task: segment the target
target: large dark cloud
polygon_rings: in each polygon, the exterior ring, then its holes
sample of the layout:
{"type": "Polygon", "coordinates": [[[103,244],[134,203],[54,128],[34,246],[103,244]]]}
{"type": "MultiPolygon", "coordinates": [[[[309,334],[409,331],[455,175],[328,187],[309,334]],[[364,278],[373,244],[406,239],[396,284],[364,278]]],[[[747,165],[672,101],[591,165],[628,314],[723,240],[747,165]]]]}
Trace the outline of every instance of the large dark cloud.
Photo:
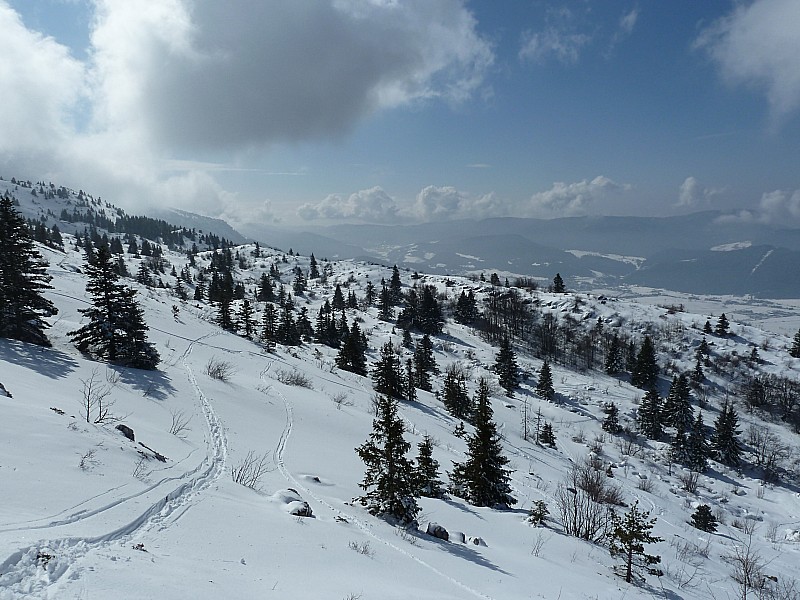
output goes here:
{"type": "Polygon", "coordinates": [[[342,135],[369,113],[426,98],[464,99],[475,90],[494,57],[490,46],[476,32],[476,22],[459,0],[423,0],[400,2],[369,0],[238,0],[167,0],[157,3],[129,0],[96,0],[97,18],[93,34],[96,79],[101,90],[98,116],[102,127],[138,127],[147,139],[171,148],[202,147],[231,147],[285,141],[311,140],[342,135]]]}

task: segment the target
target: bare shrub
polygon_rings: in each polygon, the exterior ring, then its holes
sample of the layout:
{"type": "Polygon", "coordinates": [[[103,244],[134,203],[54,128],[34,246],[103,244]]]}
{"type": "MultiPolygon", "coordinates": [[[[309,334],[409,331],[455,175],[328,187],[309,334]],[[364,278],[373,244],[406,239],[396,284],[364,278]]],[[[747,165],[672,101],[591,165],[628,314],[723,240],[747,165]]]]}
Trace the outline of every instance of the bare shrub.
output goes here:
{"type": "Polygon", "coordinates": [[[88,470],[97,464],[97,460],[95,458],[96,450],[92,449],[83,454],[80,459],[79,466],[82,470],[88,470]]]}
{"type": "Polygon", "coordinates": [[[765,580],[763,573],[765,563],[762,557],[752,546],[752,535],[748,535],[747,540],[738,540],[730,554],[723,555],[722,559],[730,565],[732,569],[730,576],[739,587],[740,595],[743,600],[747,599],[749,590],[761,590],[765,580]]]}
{"type": "Polygon", "coordinates": [[[181,439],[185,439],[190,428],[188,426],[191,420],[191,417],[187,417],[182,410],[173,409],[170,411],[171,417],[171,424],[169,429],[169,433],[181,439]]]}
{"type": "Polygon", "coordinates": [[[592,500],[587,492],[560,482],[555,493],[555,502],[560,514],[565,533],[592,542],[599,543],[606,537],[610,520],[608,507],[592,500]]]}
{"type": "Polygon", "coordinates": [[[219,381],[228,382],[233,375],[235,374],[236,370],[233,364],[229,362],[220,360],[213,356],[207,363],[205,371],[208,376],[219,381]]]}
{"type": "Polygon", "coordinates": [[[369,541],[358,542],[354,541],[349,541],[348,547],[353,550],[359,554],[367,556],[370,558],[374,558],[374,550],[372,549],[369,541]]]}
{"type": "Polygon", "coordinates": [[[151,473],[151,471],[147,469],[148,460],[146,456],[142,455],[136,465],[133,472],[133,476],[137,479],[143,482],[147,482],[151,473]]]}
{"type": "Polygon", "coordinates": [[[678,475],[678,479],[681,484],[681,489],[689,493],[694,494],[697,492],[699,477],[699,473],[692,471],[684,472],[678,475]]]}
{"type": "Polygon", "coordinates": [[[655,484],[651,478],[646,478],[642,479],[640,478],[637,484],[637,489],[653,494],[655,490],[655,484]]]}
{"type": "Polygon", "coordinates": [[[536,557],[539,557],[542,550],[547,542],[553,537],[552,533],[547,532],[543,529],[537,528],[534,533],[533,545],[532,547],[531,554],[536,557]]]}
{"type": "Polygon", "coordinates": [[[310,378],[306,374],[296,369],[290,371],[286,370],[279,370],[276,374],[276,379],[282,384],[313,389],[313,386],[310,378]]]}
{"type": "Polygon", "coordinates": [[[791,451],[790,447],[782,443],[781,438],[764,426],[758,425],[751,425],[748,429],[748,442],[752,449],[755,464],[762,469],[764,481],[776,481],[783,463],[791,457],[791,451]]]}
{"type": "Polygon", "coordinates": [[[269,466],[269,459],[270,455],[268,452],[258,455],[251,449],[247,454],[244,459],[231,469],[231,473],[233,481],[251,489],[258,490],[260,486],[260,480],[264,475],[272,470],[269,466]]]}
{"type": "Polygon", "coordinates": [[[80,403],[81,407],[81,415],[85,418],[86,422],[98,424],[120,420],[110,412],[115,402],[109,398],[113,388],[118,380],[113,374],[110,379],[107,371],[107,383],[103,383],[99,377],[99,371],[96,367],[87,379],[81,379],[82,386],[80,403]]]}
{"type": "Polygon", "coordinates": [[[615,441],[618,450],[623,456],[635,457],[641,453],[644,448],[640,442],[638,436],[632,432],[625,432],[622,436],[618,436],[615,441]]]}
{"type": "Polygon", "coordinates": [[[621,489],[619,486],[609,483],[609,477],[601,470],[597,468],[590,462],[583,462],[585,463],[573,465],[567,479],[572,487],[585,491],[589,496],[592,501],[602,504],[608,504],[622,506],[624,502],[621,489]]]}
{"type": "Polygon", "coordinates": [[[341,406],[352,406],[353,402],[349,398],[349,394],[346,392],[339,392],[331,396],[332,400],[336,406],[337,410],[341,410],[341,406]]]}

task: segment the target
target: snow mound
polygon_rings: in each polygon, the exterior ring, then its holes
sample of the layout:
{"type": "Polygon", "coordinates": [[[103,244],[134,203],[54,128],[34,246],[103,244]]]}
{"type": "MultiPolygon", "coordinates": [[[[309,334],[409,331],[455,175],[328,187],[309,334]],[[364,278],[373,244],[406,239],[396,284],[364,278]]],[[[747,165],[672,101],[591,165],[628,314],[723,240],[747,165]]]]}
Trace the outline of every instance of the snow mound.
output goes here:
{"type": "Polygon", "coordinates": [[[305,502],[297,491],[291,488],[287,488],[275,492],[271,497],[272,501],[282,506],[286,513],[294,516],[307,517],[313,517],[313,512],[309,504],[305,502]]]}

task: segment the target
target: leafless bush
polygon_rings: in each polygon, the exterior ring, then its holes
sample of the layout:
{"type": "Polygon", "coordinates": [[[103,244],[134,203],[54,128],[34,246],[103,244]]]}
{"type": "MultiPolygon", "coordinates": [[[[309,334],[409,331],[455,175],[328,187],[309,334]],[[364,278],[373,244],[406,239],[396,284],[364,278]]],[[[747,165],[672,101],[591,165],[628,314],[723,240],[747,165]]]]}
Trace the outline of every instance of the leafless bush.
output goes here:
{"type": "Polygon", "coordinates": [[[313,389],[313,386],[310,378],[302,372],[296,369],[290,371],[286,370],[279,370],[276,374],[276,379],[282,384],[313,389]]]}
{"type": "Polygon", "coordinates": [[[638,439],[638,436],[632,432],[627,432],[622,435],[617,437],[615,441],[618,450],[623,456],[635,457],[641,453],[644,448],[638,439]]]}
{"type": "Polygon", "coordinates": [[[573,465],[566,481],[573,487],[584,491],[588,494],[590,499],[597,503],[623,506],[624,502],[621,488],[616,485],[609,483],[609,478],[604,471],[596,468],[589,462],[583,462],[585,463],[573,465]]]}
{"type": "Polygon", "coordinates": [[[113,383],[102,383],[99,377],[99,371],[96,367],[87,379],[81,379],[82,386],[80,403],[81,405],[81,414],[85,419],[87,423],[104,423],[119,420],[118,418],[114,417],[110,411],[114,405],[114,401],[109,398],[116,381],[113,383]]]}
{"type": "Polygon", "coordinates": [[[565,533],[589,541],[598,543],[606,537],[609,525],[609,508],[592,500],[587,492],[560,482],[555,493],[555,502],[560,514],[565,533]]]}
{"type": "Polygon", "coordinates": [[[681,484],[681,489],[689,493],[693,494],[697,492],[699,477],[699,473],[692,471],[684,472],[678,475],[678,479],[681,484]]]}
{"type": "Polygon", "coordinates": [[[756,529],[756,523],[753,519],[735,519],[732,523],[733,527],[740,530],[747,535],[752,536],[756,529]]]}
{"type": "Polygon", "coordinates": [[[92,449],[83,454],[80,459],[79,466],[82,470],[89,470],[93,466],[97,465],[97,460],[95,459],[96,451],[92,449]]]}
{"type": "Polygon", "coordinates": [[[652,479],[648,477],[643,479],[640,478],[637,484],[637,488],[642,491],[650,493],[654,493],[655,485],[652,479]]]}
{"type": "Polygon", "coordinates": [[[760,590],[764,583],[763,569],[765,565],[763,558],[752,546],[752,536],[750,533],[746,540],[740,540],[733,547],[732,553],[722,556],[723,560],[732,566],[730,576],[739,587],[740,595],[743,600],[747,599],[749,590],[760,590]]]}
{"type": "Polygon", "coordinates": [[[145,483],[149,478],[151,471],[147,469],[148,460],[146,456],[142,455],[136,465],[133,472],[133,476],[137,479],[145,483]]]}
{"type": "Polygon", "coordinates": [[[220,360],[213,356],[208,362],[205,370],[206,374],[210,377],[227,383],[234,374],[235,374],[236,370],[233,364],[229,362],[220,360]]]}
{"type": "Polygon", "coordinates": [[[348,547],[353,550],[359,554],[367,556],[373,559],[374,555],[374,550],[372,549],[369,541],[358,542],[354,541],[349,541],[348,547]]]}
{"type": "Polygon", "coordinates": [[[182,410],[173,409],[170,411],[171,417],[171,424],[169,429],[169,433],[181,439],[185,439],[190,428],[188,426],[191,420],[191,417],[187,417],[182,410]]]}
{"type": "Polygon", "coordinates": [[[251,489],[258,490],[260,486],[260,480],[264,475],[272,470],[269,466],[269,458],[270,456],[268,452],[258,455],[251,449],[242,461],[232,468],[231,473],[233,481],[251,489]]]}
{"type": "Polygon", "coordinates": [[[761,467],[764,481],[777,481],[778,473],[784,462],[790,458],[791,450],[789,446],[783,444],[779,436],[769,430],[765,425],[751,425],[748,429],[748,442],[752,449],[754,461],[757,466],[761,467]]]}
{"type": "Polygon", "coordinates": [[[585,443],[586,439],[585,432],[583,429],[579,429],[577,433],[573,435],[572,440],[573,442],[582,444],[585,443]]]}
{"type": "Polygon", "coordinates": [[[539,557],[540,554],[545,545],[553,536],[553,534],[545,531],[544,529],[537,528],[534,533],[533,545],[532,547],[531,554],[536,557],[539,557]]]}
{"type": "Polygon", "coordinates": [[[331,396],[332,400],[336,406],[337,410],[341,410],[341,406],[352,406],[353,402],[349,398],[349,394],[346,392],[338,392],[331,396]]]}

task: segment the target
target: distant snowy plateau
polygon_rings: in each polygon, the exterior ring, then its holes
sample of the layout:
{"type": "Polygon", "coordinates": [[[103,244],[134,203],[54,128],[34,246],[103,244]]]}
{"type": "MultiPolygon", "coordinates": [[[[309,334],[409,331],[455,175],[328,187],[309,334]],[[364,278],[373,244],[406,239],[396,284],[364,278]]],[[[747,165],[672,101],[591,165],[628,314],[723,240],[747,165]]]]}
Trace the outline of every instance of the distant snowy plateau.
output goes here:
{"type": "MultiPolygon", "coordinates": [[[[146,257],[122,254],[149,327],[148,336],[162,358],[157,370],[144,371],[96,362],[77,351],[66,334],[86,322],[79,310],[88,306],[84,254],[74,242],[89,224],[59,217],[93,210],[115,220],[122,212],[89,196],[81,203],[72,189],[53,199],[0,180],[0,192],[16,196],[21,214],[60,227],[65,250],[38,245],[53,279],[45,295],[60,309],[47,330],[52,349],[0,338],[0,599],[331,599],[338,600],[693,599],[743,598],[736,572],[745,553],[755,561],[758,580],[745,597],[800,598],[800,457],[797,427],[769,410],[747,410],[743,386],[754,378],[786,382],[786,395],[798,392],[800,360],[788,355],[800,323],[800,234],[722,225],[713,213],[671,220],[563,219],[549,225],[510,219],[434,226],[398,228],[344,226],[311,232],[241,232],[262,241],[259,249],[223,229],[218,234],[236,242],[235,276],[251,299],[261,276],[275,268],[288,293],[298,272],[309,273],[311,252],[329,274],[292,293],[297,310],[306,309],[312,322],[337,285],[363,299],[369,283],[388,282],[397,263],[406,293],[414,285],[434,285],[448,317],[442,333],[433,337],[436,393],[417,390],[417,399],[398,404],[412,458],[425,434],[432,436],[442,479],[467,455],[467,443],[440,398],[447,366],[460,365],[471,397],[481,376],[491,381],[491,401],[517,504],[507,510],[473,506],[459,497],[420,498],[419,528],[402,529],[370,514],[358,503],[365,466],[354,450],[371,435],[373,419],[373,380],[335,367],[337,349],[313,341],[268,350],[263,343],[217,327],[217,305],[191,298],[200,272],[210,267],[214,251],[200,247],[191,264],[185,248],[163,248],[164,269],[147,286],[134,279],[146,257]],[[577,360],[551,361],[555,399],[545,401],[534,391],[544,361],[521,339],[514,344],[522,382],[513,397],[505,396],[492,369],[498,349],[474,328],[451,319],[454,301],[471,290],[481,307],[498,290],[488,282],[493,271],[513,284],[518,276],[534,277],[540,287],[515,291],[542,321],[566,324],[583,340],[600,331],[617,332],[638,342],[647,334],[655,340],[660,370],[659,393],[666,397],[673,375],[692,372],[704,336],[712,350],[702,385],[692,391],[692,404],[710,428],[727,399],[737,408],[744,461],[738,469],[710,460],[708,470],[696,475],[669,460],[670,434],[657,441],[602,430],[608,404],[618,406],[620,424],[635,431],[643,394],[626,374],[608,375],[603,367],[581,368],[577,360]],[[635,502],[656,520],[653,533],[664,540],[646,547],[661,557],[660,572],[625,584],[606,545],[567,536],[557,500],[571,467],[589,461],[622,496],[621,515],[635,502]],[[114,418],[98,424],[84,418],[88,384],[105,399],[114,418]],[[556,448],[540,445],[522,432],[524,416],[553,426],[556,448]],[[720,522],[715,533],[695,529],[688,521],[699,505],[708,505],[720,522]],[[776,477],[764,482],[758,440],[769,439],[776,452],[776,477]],[[231,474],[251,458],[260,474],[251,487],[236,483],[231,474]],[[703,333],[707,319],[713,326],[723,311],[730,321],[730,336],[703,333]],[[189,301],[176,298],[177,273],[190,273],[189,301]],[[567,279],[567,294],[545,291],[557,271],[567,279]],[[539,500],[550,510],[541,525],[532,523],[528,515],[539,500]],[[446,541],[425,533],[433,522],[450,532],[446,541]],[[115,427],[121,422],[134,432],[131,441],[115,427]],[[225,366],[224,377],[213,377],[215,364],[225,366]]],[[[377,306],[345,309],[367,335],[370,370],[387,340],[397,346],[403,363],[412,356],[396,323],[379,319],[377,306]]],[[[211,231],[212,221],[179,222],[175,224],[211,231]]],[[[266,303],[253,301],[259,332],[266,303]]]]}

